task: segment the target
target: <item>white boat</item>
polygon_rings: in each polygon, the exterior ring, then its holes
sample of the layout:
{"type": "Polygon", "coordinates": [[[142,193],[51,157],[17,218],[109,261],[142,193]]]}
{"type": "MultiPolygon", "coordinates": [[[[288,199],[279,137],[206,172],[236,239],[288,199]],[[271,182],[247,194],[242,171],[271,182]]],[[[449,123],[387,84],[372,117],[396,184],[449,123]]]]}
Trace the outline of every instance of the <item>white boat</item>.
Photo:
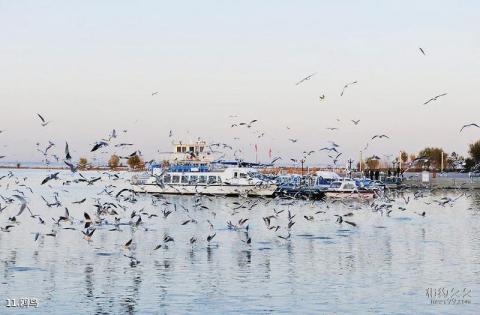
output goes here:
{"type": "Polygon", "coordinates": [[[331,171],[317,171],[315,174],[315,180],[313,186],[315,188],[321,190],[328,190],[333,182],[339,181],[343,180],[341,179],[343,178],[336,173],[331,171]]]}
{"type": "Polygon", "coordinates": [[[132,181],[133,191],[139,193],[168,194],[172,194],[191,195],[195,194],[218,195],[227,195],[236,196],[240,195],[249,196],[272,196],[277,189],[277,185],[267,179],[254,168],[234,167],[228,167],[223,169],[213,170],[209,170],[197,167],[185,168],[183,165],[181,169],[173,167],[168,170],[161,170],[159,176],[154,173],[141,176],[133,176],[132,181]]]}
{"type": "Polygon", "coordinates": [[[345,179],[341,181],[336,181],[332,182],[329,188],[325,192],[326,198],[351,198],[366,199],[370,199],[374,198],[375,194],[373,191],[362,188],[357,186],[354,180],[349,179],[345,179]]]}

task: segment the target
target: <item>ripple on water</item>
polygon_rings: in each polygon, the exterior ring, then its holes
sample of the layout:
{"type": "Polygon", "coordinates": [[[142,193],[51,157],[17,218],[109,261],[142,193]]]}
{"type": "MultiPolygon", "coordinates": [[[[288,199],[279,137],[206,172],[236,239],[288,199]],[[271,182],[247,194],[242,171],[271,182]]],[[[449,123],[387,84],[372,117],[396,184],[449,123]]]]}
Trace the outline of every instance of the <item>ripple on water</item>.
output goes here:
{"type": "Polygon", "coordinates": [[[9,270],[18,272],[35,271],[44,271],[46,270],[41,268],[35,267],[17,266],[15,267],[10,267],[9,270]]]}
{"type": "Polygon", "coordinates": [[[113,254],[114,253],[102,252],[97,252],[96,255],[99,256],[112,256],[113,254]]]}

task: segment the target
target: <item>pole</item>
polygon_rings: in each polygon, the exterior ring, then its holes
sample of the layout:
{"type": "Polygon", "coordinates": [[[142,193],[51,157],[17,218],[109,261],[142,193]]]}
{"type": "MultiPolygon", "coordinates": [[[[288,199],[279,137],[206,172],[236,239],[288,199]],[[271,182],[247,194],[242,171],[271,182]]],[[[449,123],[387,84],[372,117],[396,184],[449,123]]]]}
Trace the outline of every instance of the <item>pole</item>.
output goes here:
{"type": "Polygon", "coordinates": [[[402,153],[400,150],[399,161],[399,167],[401,173],[402,165],[402,153]]]}
{"type": "Polygon", "coordinates": [[[443,174],[444,164],[444,153],[445,152],[441,151],[441,171],[443,174]]]}
{"type": "Polygon", "coordinates": [[[360,151],[360,159],[359,168],[361,173],[363,171],[362,168],[363,157],[362,156],[362,151],[360,151]]]}
{"type": "Polygon", "coordinates": [[[352,168],[351,169],[352,163],[353,162],[350,158],[348,161],[349,165],[348,170],[350,174],[349,173],[351,179],[351,174],[352,176],[351,172],[352,168]]]}
{"type": "Polygon", "coordinates": [[[302,186],[303,182],[303,173],[304,163],[304,159],[301,159],[301,173],[300,186],[302,186]]]}

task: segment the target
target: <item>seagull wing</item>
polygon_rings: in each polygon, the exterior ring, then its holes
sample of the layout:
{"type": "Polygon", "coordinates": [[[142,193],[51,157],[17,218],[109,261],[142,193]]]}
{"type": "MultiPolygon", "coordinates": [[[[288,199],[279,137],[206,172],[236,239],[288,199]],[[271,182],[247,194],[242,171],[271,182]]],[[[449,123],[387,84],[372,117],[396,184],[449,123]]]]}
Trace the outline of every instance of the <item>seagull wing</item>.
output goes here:
{"type": "Polygon", "coordinates": [[[41,120],[44,124],[45,122],[45,120],[38,112],[37,115],[41,120]]]}

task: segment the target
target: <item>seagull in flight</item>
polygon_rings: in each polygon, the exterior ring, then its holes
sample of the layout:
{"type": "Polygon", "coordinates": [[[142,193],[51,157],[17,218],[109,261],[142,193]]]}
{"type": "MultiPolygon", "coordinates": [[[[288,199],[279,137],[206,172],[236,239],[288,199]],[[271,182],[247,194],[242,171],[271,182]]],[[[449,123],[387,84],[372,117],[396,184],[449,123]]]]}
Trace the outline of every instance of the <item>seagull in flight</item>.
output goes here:
{"type": "Polygon", "coordinates": [[[151,95],[154,96],[158,94],[159,92],[160,91],[155,91],[154,93],[153,91],[151,95]]]}
{"type": "Polygon", "coordinates": [[[426,55],[424,51],[420,46],[419,49],[423,55],[426,55]]]}
{"type": "Polygon", "coordinates": [[[295,85],[298,85],[304,82],[305,81],[309,80],[316,74],[318,73],[316,72],[314,73],[313,73],[309,75],[306,77],[305,77],[296,83],[295,85]]]}
{"type": "Polygon", "coordinates": [[[436,101],[439,97],[443,97],[443,96],[447,95],[447,93],[444,93],[440,94],[436,96],[431,98],[424,103],[424,105],[428,104],[429,102],[436,101]]]}
{"type": "Polygon", "coordinates": [[[376,138],[380,138],[378,139],[385,138],[390,139],[387,135],[383,134],[381,135],[375,135],[370,139],[374,140],[376,138]]]}
{"type": "Polygon", "coordinates": [[[361,121],[359,120],[351,120],[354,124],[355,125],[359,125],[357,124],[361,121]]]}
{"type": "Polygon", "coordinates": [[[320,101],[323,101],[325,99],[325,95],[323,94],[320,96],[319,97],[320,101]]]}
{"type": "Polygon", "coordinates": [[[480,128],[480,127],[479,125],[475,123],[470,123],[472,124],[467,124],[463,126],[462,127],[460,130],[460,132],[462,132],[464,128],[471,127],[475,127],[480,128]]]}
{"type": "Polygon", "coordinates": [[[108,146],[108,143],[104,141],[100,141],[98,142],[97,142],[91,150],[91,152],[93,152],[104,146],[108,146]]]}
{"type": "Polygon", "coordinates": [[[41,125],[44,127],[48,125],[50,122],[51,121],[46,121],[43,117],[43,116],[38,113],[37,114],[37,115],[40,119],[42,121],[41,125]]]}
{"type": "Polygon", "coordinates": [[[340,96],[344,96],[343,95],[346,89],[347,88],[351,85],[358,83],[358,81],[355,81],[348,83],[344,86],[340,95],[340,96]]]}

